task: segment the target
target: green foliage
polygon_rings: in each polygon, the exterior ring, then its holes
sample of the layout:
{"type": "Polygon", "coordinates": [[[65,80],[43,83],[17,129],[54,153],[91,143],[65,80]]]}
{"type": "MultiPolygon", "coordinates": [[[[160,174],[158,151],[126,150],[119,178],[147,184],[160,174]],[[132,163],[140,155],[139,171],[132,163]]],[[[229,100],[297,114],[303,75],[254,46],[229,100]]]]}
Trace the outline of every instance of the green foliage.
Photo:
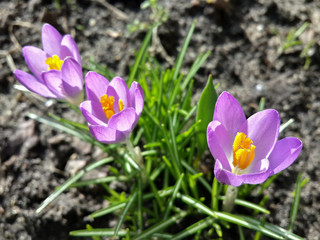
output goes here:
{"type": "Polygon", "coordinates": [[[201,121],[197,128],[198,134],[197,132],[197,137],[198,157],[200,157],[208,147],[207,145],[207,141],[206,132],[208,124],[212,121],[213,117],[214,109],[215,104],[217,100],[217,96],[213,83],[212,76],[210,75],[208,79],[207,83],[203,91],[199,101],[198,109],[196,119],[197,121],[201,121]]]}
{"type": "MultiPolygon", "coordinates": [[[[281,41],[281,45],[278,50],[278,54],[280,55],[287,52],[290,49],[295,46],[303,45],[303,44],[299,38],[305,31],[308,27],[310,23],[306,22],[300,27],[300,28],[296,30],[292,28],[285,39],[281,41]]],[[[314,42],[311,40],[307,45],[303,46],[303,50],[301,51],[300,58],[305,59],[305,63],[304,68],[306,70],[308,69],[311,63],[311,59],[309,53],[310,50],[313,45],[314,42]]],[[[277,31],[275,31],[275,34],[279,35],[277,31]]]]}
{"type": "Polygon", "coordinates": [[[158,26],[162,25],[163,23],[167,21],[169,14],[167,10],[167,9],[160,5],[159,5],[157,0],[145,0],[145,1],[141,3],[141,8],[142,10],[149,9],[151,10],[151,14],[149,16],[150,22],[141,22],[137,19],[136,19],[131,23],[127,25],[127,28],[130,33],[141,30],[148,30],[152,27],[153,23],[157,23],[158,26]]]}

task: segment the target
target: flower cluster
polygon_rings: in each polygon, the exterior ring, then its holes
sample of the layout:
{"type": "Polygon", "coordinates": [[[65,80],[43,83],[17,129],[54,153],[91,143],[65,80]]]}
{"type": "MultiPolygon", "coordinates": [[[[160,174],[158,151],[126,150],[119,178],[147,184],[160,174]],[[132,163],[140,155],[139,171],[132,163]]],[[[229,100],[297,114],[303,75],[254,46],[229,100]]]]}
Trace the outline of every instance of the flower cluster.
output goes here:
{"type": "MultiPolygon", "coordinates": [[[[80,54],[74,39],[69,35],[62,36],[54,27],[48,24],[44,24],[42,28],[42,40],[43,50],[32,46],[26,46],[22,49],[23,55],[28,66],[34,76],[21,70],[15,70],[14,74],[18,81],[31,91],[48,98],[62,99],[78,105],[83,99],[83,78],[80,54]]],[[[139,83],[133,82],[129,90],[125,82],[121,77],[116,77],[110,82],[102,76],[94,72],[89,72],[85,78],[86,84],[86,91],[88,100],[81,103],[80,108],[84,116],[89,123],[89,128],[93,136],[99,141],[106,143],[114,143],[123,141],[136,125],[142,111],[144,103],[144,93],[139,83]]]]}
{"type": "MultiPolygon", "coordinates": [[[[207,130],[207,139],[210,151],[215,159],[214,173],[217,180],[228,185],[239,186],[243,184],[258,184],[263,182],[270,176],[277,173],[292,164],[299,154],[302,148],[302,143],[298,138],[290,137],[278,141],[280,118],[278,112],[272,109],[261,111],[246,119],[243,111],[237,100],[230,93],[224,92],[219,96],[216,104],[213,119],[209,124],[207,130]]],[[[44,24],[42,31],[42,40],[43,50],[32,46],[25,46],[22,51],[26,62],[33,75],[20,70],[15,70],[14,74],[18,81],[31,91],[45,97],[63,99],[73,103],[79,103],[83,100],[83,79],[80,55],[74,39],[69,35],[62,36],[55,28],[48,24],[44,24]]],[[[80,110],[88,123],[91,134],[99,141],[105,143],[115,143],[123,141],[135,127],[142,112],[144,104],[144,93],[139,83],[133,82],[129,90],[123,78],[115,77],[109,82],[106,78],[94,72],[89,72],[85,78],[87,100],[80,104],[80,110]]]]}

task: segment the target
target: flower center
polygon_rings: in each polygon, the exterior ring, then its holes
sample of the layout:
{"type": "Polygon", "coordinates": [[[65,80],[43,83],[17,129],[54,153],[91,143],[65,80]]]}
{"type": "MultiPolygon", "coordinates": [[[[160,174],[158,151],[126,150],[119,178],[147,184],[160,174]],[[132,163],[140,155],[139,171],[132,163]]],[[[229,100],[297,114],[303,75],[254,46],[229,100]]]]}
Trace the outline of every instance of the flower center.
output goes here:
{"type": "MultiPolygon", "coordinates": [[[[102,106],[104,112],[107,118],[110,119],[115,113],[113,106],[115,101],[113,96],[109,96],[105,94],[101,97],[100,102],[102,106]]],[[[121,99],[119,99],[119,104],[118,102],[119,108],[119,112],[123,110],[124,106],[124,105],[121,99]]]]}
{"type": "Polygon", "coordinates": [[[48,70],[61,70],[61,67],[64,61],[59,59],[60,58],[56,55],[51,56],[53,57],[48,57],[45,62],[49,67],[48,66],[48,70]]]}
{"type": "Polygon", "coordinates": [[[234,171],[232,171],[236,174],[240,169],[243,170],[247,168],[251,163],[254,158],[255,154],[255,148],[256,146],[252,144],[252,140],[243,133],[242,132],[238,132],[235,138],[233,145],[233,161],[232,163],[234,167],[234,171]]]}

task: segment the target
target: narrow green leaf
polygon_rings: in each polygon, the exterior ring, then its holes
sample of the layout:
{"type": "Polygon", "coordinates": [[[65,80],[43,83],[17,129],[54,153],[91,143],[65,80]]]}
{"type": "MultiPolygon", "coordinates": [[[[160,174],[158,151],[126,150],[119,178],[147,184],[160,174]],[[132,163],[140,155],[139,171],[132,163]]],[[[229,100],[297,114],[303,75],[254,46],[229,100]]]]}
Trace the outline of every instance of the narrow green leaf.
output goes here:
{"type": "Polygon", "coordinates": [[[218,186],[218,182],[216,178],[214,177],[212,185],[211,204],[211,206],[214,211],[218,211],[218,197],[219,193],[218,186]]]}
{"type": "Polygon", "coordinates": [[[263,96],[260,100],[258,111],[260,111],[264,110],[265,106],[265,99],[263,96]]]}
{"type": "Polygon", "coordinates": [[[92,185],[97,184],[105,183],[109,183],[115,181],[128,181],[129,179],[127,177],[123,176],[106,176],[108,177],[104,177],[93,179],[89,179],[81,181],[74,183],[70,186],[70,188],[75,187],[80,187],[92,185]]]}
{"type": "Polygon", "coordinates": [[[66,123],[76,128],[84,130],[89,131],[88,125],[86,124],[82,124],[78,122],[73,121],[63,118],[62,118],[51,113],[48,113],[49,116],[58,121],[64,123],[66,123]]]}
{"type": "Polygon", "coordinates": [[[290,119],[285,123],[281,124],[279,131],[280,133],[290,125],[294,122],[294,119],[290,118],[292,119],[290,119]]]}
{"type": "Polygon", "coordinates": [[[213,83],[212,76],[210,75],[207,82],[206,86],[203,91],[200,98],[198,108],[196,119],[196,121],[201,121],[201,123],[197,126],[198,136],[198,153],[197,155],[199,158],[208,147],[206,133],[208,125],[213,119],[213,115],[215,107],[215,104],[217,100],[217,96],[213,83]]]}
{"type": "MultiPolygon", "coordinates": [[[[202,185],[207,189],[210,194],[211,194],[212,190],[209,183],[202,177],[199,177],[199,180],[202,185]]],[[[192,173],[193,174],[197,174],[198,172],[184,161],[182,160],[181,162],[184,168],[186,168],[188,172],[192,173]]]]}
{"type": "MultiPolygon", "coordinates": [[[[91,225],[87,224],[86,226],[87,230],[94,230],[94,229],[91,225]]],[[[92,236],[92,240],[101,240],[100,236],[92,236]]]]}
{"type": "Polygon", "coordinates": [[[122,224],[123,224],[124,219],[132,205],[135,200],[137,196],[137,192],[134,192],[133,194],[127,203],[123,211],[120,216],[114,231],[114,236],[118,236],[118,233],[120,229],[122,224]]]}
{"type": "Polygon", "coordinates": [[[300,200],[300,196],[302,187],[302,176],[301,171],[298,175],[296,183],[295,194],[294,200],[291,209],[290,216],[290,220],[288,229],[289,231],[293,231],[295,222],[297,217],[300,200]]]}
{"type": "Polygon", "coordinates": [[[206,213],[206,214],[215,218],[217,218],[218,217],[215,212],[214,212],[204,204],[201,202],[189,196],[183,195],[179,193],[177,193],[177,197],[181,199],[182,201],[191,206],[194,208],[195,208],[202,212],[206,213]]]}
{"type": "Polygon", "coordinates": [[[180,177],[177,182],[174,188],[173,194],[172,195],[167,206],[166,212],[165,212],[163,220],[166,220],[167,219],[171,209],[174,201],[176,197],[176,195],[180,188],[182,179],[183,179],[184,175],[184,174],[183,172],[180,176],[180,177]]]}
{"type": "Polygon", "coordinates": [[[111,206],[101,209],[95,212],[90,215],[91,218],[97,218],[105,215],[116,211],[116,210],[123,209],[121,208],[125,207],[127,201],[125,202],[123,202],[111,205],[111,206]]]}
{"type": "Polygon", "coordinates": [[[185,212],[180,212],[180,213],[164,221],[162,221],[157,224],[156,224],[142,232],[142,233],[133,238],[133,240],[141,240],[150,239],[150,236],[161,231],[171,225],[175,223],[186,216],[188,214],[185,212]]]}
{"type": "Polygon", "coordinates": [[[169,99],[168,109],[170,109],[178,92],[178,91],[180,88],[182,79],[182,75],[178,78],[183,61],[188,47],[192,36],[196,26],[196,21],[194,21],[185,39],[180,52],[176,61],[176,63],[174,67],[174,71],[172,79],[173,79],[174,82],[177,78],[178,79],[175,83],[175,86],[171,94],[170,101],[169,99]]]}
{"type": "MultiPolygon", "coordinates": [[[[253,210],[267,214],[270,214],[270,211],[264,208],[259,205],[243,200],[239,199],[236,199],[235,201],[235,205],[236,203],[237,205],[252,209],[253,210]]],[[[219,200],[224,200],[225,198],[225,196],[221,196],[220,195],[219,200]]]]}
{"type": "Polygon", "coordinates": [[[181,86],[181,89],[184,90],[187,86],[191,80],[198,71],[202,65],[210,55],[212,53],[209,51],[204,54],[200,54],[190,69],[187,76],[186,77],[181,86]]]}
{"type": "Polygon", "coordinates": [[[260,221],[251,217],[245,216],[238,216],[241,218],[245,220],[251,226],[248,228],[259,231],[258,229],[261,229],[261,231],[263,234],[271,236],[269,233],[276,234],[279,236],[281,236],[281,239],[299,240],[303,240],[304,238],[292,233],[289,231],[285,229],[280,227],[266,222],[266,223],[260,221]],[[256,229],[254,229],[250,227],[258,228],[256,229]]]}
{"type": "Polygon", "coordinates": [[[59,130],[67,133],[77,137],[80,139],[90,143],[99,147],[102,149],[105,149],[106,147],[107,146],[102,143],[101,143],[96,140],[89,134],[83,132],[83,131],[72,129],[70,128],[70,124],[68,127],[62,124],[64,124],[65,123],[56,122],[50,119],[44,118],[32,113],[27,113],[27,116],[30,118],[47,125],[55,128],[59,130]]]}
{"type": "Polygon", "coordinates": [[[47,198],[42,202],[40,206],[36,211],[36,213],[39,213],[49,204],[56,198],[64,191],[77,181],[82,177],[88,172],[96,168],[106,164],[114,160],[110,157],[111,158],[106,158],[98,161],[88,166],[83,170],[79,171],[76,175],[70,178],[64,183],[55,191],[47,198]]]}
{"type": "Polygon", "coordinates": [[[217,219],[210,217],[208,217],[195,223],[188,227],[184,230],[175,235],[170,239],[172,240],[176,240],[183,239],[196,233],[199,231],[204,229],[208,227],[213,224],[216,220],[217,219]]]}
{"type": "Polygon", "coordinates": [[[285,239],[285,238],[293,240],[302,240],[302,238],[292,233],[287,230],[269,223],[261,223],[260,221],[247,216],[243,216],[235,215],[230,213],[213,211],[207,207],[207,206],[193,198],[189,196],[182,195],[178,192],[177,197],[190,206],[196,208],[200,211],[206,214],[215,218],[242,226],[252,230],[259,231],[268,236],[272,237],[276,239],[285,239]]]}
{"type": "Polygon", "coordinates": [[[135,80],[138,70],[140,64],[147,53],[147,51],[149,44],[150,44],[153,30],[154,27],[151,27],[143,41],[142,45],[136,58],[133,66],[130,70],[130,73],[128,81],[128,85],[129,87],[134,80],[135,80]]]}
{"type": "Polygon", "coordinates": [[[294,40],[300,36],[307,28],[309,26],[309,22],[305,22],[294,34],[292,39],[294,40]]]}
{"type": "Polygon", "coordinates": [[[196,21],[194,21],[186,37],[182,46],[182,48],[179,54],[175,64],[174,69],[173,79],[176,79],[178,77],[183,61],[188,47],[192,36],[196,26],[196,21]]]}
{"type": "Polygon", "coordinates": [[[240,240],[245,240],[245,238],[242,227],[238,225],[239,239],[240,240]]]}
{"type": "MultiPolygon", "coordinates": [[[[95,229],[87,230],[89,229],[82,230],[78,230],[70,232],[70,236],[84,237],[101,236],[110,236],[110,237],[114,236],[114,232],[116,232],[112,229],[103,228],[99,229],[95,229]]],[[[120,230],[117,235],[123,237],[127,235],[127,231],[125,230],[120,230]]]]}

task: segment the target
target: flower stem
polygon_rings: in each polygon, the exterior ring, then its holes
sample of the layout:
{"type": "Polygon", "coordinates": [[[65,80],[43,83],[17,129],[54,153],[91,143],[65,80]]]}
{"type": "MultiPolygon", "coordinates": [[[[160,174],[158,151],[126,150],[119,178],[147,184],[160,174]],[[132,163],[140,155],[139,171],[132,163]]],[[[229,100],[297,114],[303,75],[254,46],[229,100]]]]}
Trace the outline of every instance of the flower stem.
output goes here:
{"type": "Polygon", "coordinates": [[[140,167],[143,167],[142,157],[140,152],[140,150],[138,154],[138,152],[134,147],[130,139],[130,135],[129,134],[126,138],[126,145],[128,150],[130,154],[133,158],[136,163],[139,164],[140,167]]]}
{"type": "Polygon", "coordinates": [[[223,211],[227,212],[231,212],[234,206],[234,203],[237,196],[238,190],[238,188],[233,186],[229,185],[226,192],[225,198],[223,202],[223,211]]]}

